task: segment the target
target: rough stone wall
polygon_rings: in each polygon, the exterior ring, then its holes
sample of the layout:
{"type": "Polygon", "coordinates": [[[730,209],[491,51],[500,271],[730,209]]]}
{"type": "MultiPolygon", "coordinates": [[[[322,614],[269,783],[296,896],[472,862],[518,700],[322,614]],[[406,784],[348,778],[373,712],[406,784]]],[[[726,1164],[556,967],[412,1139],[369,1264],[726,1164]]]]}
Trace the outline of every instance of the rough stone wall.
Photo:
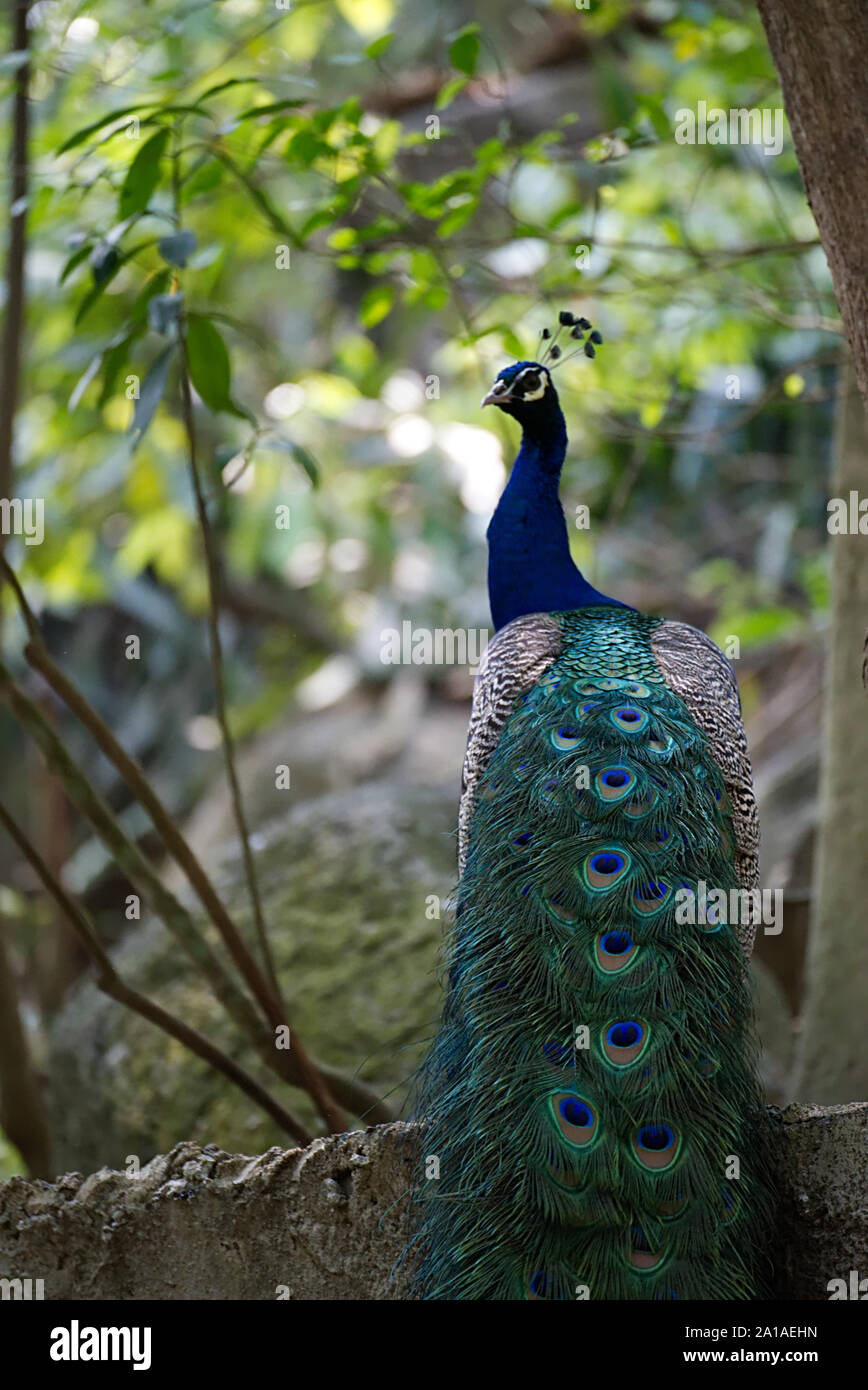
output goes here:
{"type": "MultiPolygon", "coordinates": [[[[395,1124],[316,1141],[305,1150],[272,1149],[254,1159],[185,1143],[154,1159],[135,1176],[104,1169],[86,1179],[71,1173],[54,1184],[13,1179],[0,1186],[0,1277],[43,1279],[45,1299],[215,1299],[398,1300],[406,1297],[411,1261],[401,1259],[406,1237],[406,1193],[416,1156],[419,1132],[412,1126],[395,1124]]],[[[773,1115],[780,1160],[782,1203],[777,1256],[782,1299],[823,1300],[830,1278],[847,1278],[852,1268],[868,1275],[868,1103],[828,1108],[794,1106],[773,1115]]]]}

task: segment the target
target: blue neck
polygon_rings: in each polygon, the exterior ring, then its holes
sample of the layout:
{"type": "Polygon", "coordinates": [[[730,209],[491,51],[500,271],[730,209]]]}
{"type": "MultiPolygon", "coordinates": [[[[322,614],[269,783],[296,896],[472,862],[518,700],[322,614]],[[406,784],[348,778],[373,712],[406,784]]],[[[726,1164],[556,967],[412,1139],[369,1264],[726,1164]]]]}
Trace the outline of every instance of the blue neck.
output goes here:
{"type": "Polygon", "coordinates": [[[496,630],[523,614],[559,611],[594,605],[624,606],[603,594],[586,581],[570,556],[567,527],[557,492],[568,439],[563,415],[559,408],[545,422],[545,429],[524,430],[522,444],[509,479],[487,531],[489,549],[488,588],[493,622],[496,630]]]}

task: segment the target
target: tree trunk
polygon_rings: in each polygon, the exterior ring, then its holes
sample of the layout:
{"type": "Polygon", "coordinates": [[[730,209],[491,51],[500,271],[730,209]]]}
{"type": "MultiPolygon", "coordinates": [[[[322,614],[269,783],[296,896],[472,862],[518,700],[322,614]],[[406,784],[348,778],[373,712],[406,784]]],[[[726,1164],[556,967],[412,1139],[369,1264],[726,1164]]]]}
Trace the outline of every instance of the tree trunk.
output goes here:
{"type": "Polygon", "coordinates": [[[758,0],[758,7],[781,83],[785,106],[804,183],[829,264],[835,292],[853,354],[856,381],[864,401],[868,403],[868,157],[865,122],[868,111],[868,6],[864,0],[758,0]]]}
{"type": "MultiPolygon", "coordinates": [[[[806,1003],[794,1077],[794,1094],[818,1104],[868,1096],[868,1054],[864,1047],[862,1023],[868,979],[868,934],[865,930],[868,827],[868,718],[861,672],[868,607],[868,546],[863,534],[831,536],[831,615],[823,722],[823,764],[813,911],[808,949],[806,1003]]],[[[844,372],[838,416],[833,495],[845,499],[865,486],[868,437],[865,414],[852,382],[868,406],[868,147],[864,128],[868,105],[868,6],[864,0],[757,0],[778,74],[801,172],[827,258],[853,361],[844,372]]]]}
{"type": "MultiPolygon", "coordinates": [[[[864,1044],[865,995],[868,978],[868,932],[866,928],[866,856],[868,844],[868,795],[865,788],[868,763],[868,708],[861,678],[862,648],[868,604],[868,540],[860,534],[830,535],[831,569],[831,607],[824,704],[822,744],[823,752],[813,914],[808,948],[806,1004],[794,1079],[794,1095],[801,1100],[827,1104],[868,1096],[868,1052],[864,1044]]],[[[845,499],[864,482],[868,437],[865,414],[849,366],[842,372],[832,495],[845,499]]]]}
{"type": "MultiPolygon", "coordinates": [[[[9,235],[5,276],[6,284],[5,312],[0,347],[0,378],[2,385],[0,396],[0,499],[12,495],[14,426],[18,398],[25,297],[25,271],[28,177],[29,64],[25,62],[15,70],[11,140],[9,154],[9,235]]],[[[24,53],[29,49],[28,15],[30,0],[15,0],[12,21],[11,52],[24,53]]],[[[0,549],[6,539],[0,534],[0,549]]]]}

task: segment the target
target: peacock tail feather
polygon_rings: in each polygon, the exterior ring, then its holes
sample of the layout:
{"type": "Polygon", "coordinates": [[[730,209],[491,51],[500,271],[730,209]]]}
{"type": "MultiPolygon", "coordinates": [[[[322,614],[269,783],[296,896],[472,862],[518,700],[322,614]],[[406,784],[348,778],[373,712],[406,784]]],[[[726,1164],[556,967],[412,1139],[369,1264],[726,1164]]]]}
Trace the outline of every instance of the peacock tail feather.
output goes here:
{"type": "Polygon", "coordinates": [[[627,609],[593,607],[552,615],[561,630],[561,653],[538,681],[515,702],[477,789],[455,921],[448,944],[448,985],[442,1023],[422,1075],[417,1109],[425,1125],[423,1165],[415,1192],[422,1255],[416,1291],[431,1299],[745,1299],[763,1296],[755,1265],[769,1211],[751,1038],[752,1003],[744,954],[732,926],[712,919],[696,926],[678,921],[680,890],[738,889],[731,807],[706,737],[660,672],[649,640],[659,621],[627,609]]]}

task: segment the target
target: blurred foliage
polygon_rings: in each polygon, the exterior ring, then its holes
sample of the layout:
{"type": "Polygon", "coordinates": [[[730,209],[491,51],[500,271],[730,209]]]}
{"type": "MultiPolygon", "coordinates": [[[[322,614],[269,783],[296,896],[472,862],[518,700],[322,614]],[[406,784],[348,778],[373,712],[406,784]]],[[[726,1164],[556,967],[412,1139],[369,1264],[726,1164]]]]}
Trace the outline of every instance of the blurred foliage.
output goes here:
{"type": "Polygon", "coordinates": [[[591,532],[575,532],[576,557],[596,583],[636,602],[705,616],[716,636],[739,633],[744,648],[802,628],[824,604],[825,478],[837,348],[830,283],[788,137],[780,156],[742,145],[678,145],[672,131],[681,106],[781,107],[774,72],[752,4],[613,0],[585,11],[568,1],[300,0],[296,3],[38,0],[34,8],[33,147],[27,352],[18,443],[18,493],[47,498],[45,544],[11,549],[34,602],[50,616],[51,643],[137,752],[161,757],[189,798],[215,746],[201,619],[208,591],[186,461],[177,372],[179,324],[185,332],[213,520],[231,583],[261,585],[327,617],[351,658],[342,664],[287,626],[263,622],[227,605],[231,706],[239,732],[266,725],[323,661],[334,691],[363,672],[381,679],[380,631],[398,623],[486,626],[484,531],[516,443],[509,422],[479,413],[480,390],[510,355],[533,355],[538,333],[562,305],[593,315],[607,341],[594,362],[565,363],[558,380],[572,431],[565,500],[591,506],[591,532]],[[575,110],[545,99],[544,81],[568,57],[592,77],[575,110]],[[122,668],[123,635],[144,631],[146,677],[122,668]],[[518,98],[533,82],[533,130],[518,98]],[[278,508],[290,507],[291,527],[275,525],[278,508]]]}

